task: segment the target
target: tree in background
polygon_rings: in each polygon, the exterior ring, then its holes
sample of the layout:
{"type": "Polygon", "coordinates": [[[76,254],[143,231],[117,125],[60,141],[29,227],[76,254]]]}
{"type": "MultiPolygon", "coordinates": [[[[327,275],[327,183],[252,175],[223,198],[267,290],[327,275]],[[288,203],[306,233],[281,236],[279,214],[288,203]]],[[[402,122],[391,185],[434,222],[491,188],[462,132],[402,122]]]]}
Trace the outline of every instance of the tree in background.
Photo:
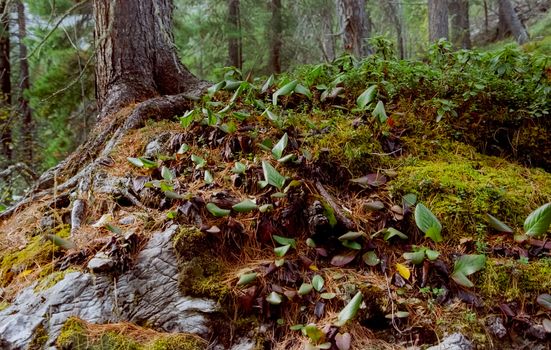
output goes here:
{"type": "Polygon", "coordinates": [[[458,48],[468,49],[471,48],[470,28],[469,11],[469,0],[449,0],[449,14],[451,18],[451,36],[451,42],[458,48]]]}
{"type": "Polygon", "coordinates": [[[520,20],[517,13],[514,8],[510,0],[498,0],[499,20],[500,26],[500,30],[505,34],[508,32],[510,32],[518,43],[522,45],[523,44],[529,41],[529,36],[527,31],[520,20]]]}
{"type": "Polygon", "coordinates": [[[392,0],[387,0],[383,3],[382,3],[384,11],[386,15],[390,20],[392,22],[396,32],[396,38],[398,53],[399,57],[402,59],[406,57],[406,40],[404,30],[404,24],[405,20],[403,11],[403,7],[402,3],[392,0]]]}
{"type": "Polygon", "coordinates": [[[366,5],[364,0],[337,0],[337,12],[339,17],[341,32],[343,36],[343,45],[344,51],[354,55],[357,57],[364,57],[367,53],[367,45],[364,43],[369,36],[368,18],[365,9],[366,5]]]}
{"type": "Polygon", "coordinates": [[[428,0],[428,9],[429,31],[429,42],[433,43],[437,41],[442,38],[447,39],[449,38],[448,19],[448,7],[447,0],[428,0]]]}
{"type": "Polygon", "coordinates": [[[273,73],[281,73],[281,51],[283,43],[282,38],[283,26],[281,13],[282,9],[281,0],[270,0],[270,8],[272,16],[269,24],[270,50],[270,58],[269,67],[273,73]]]}
{"type": "Polygon", "coordinates": [[[20,79],[19,90],[20,88],[19,99],[19,112],[21,116],[21,129],[23,150],[22,151],[22,160],[29,164],[33,164],[33,152],[34,144],[33,140],[34,126],[31,109],[26,95],[31,88],[27,48],[25,41],[27,36],[25,12],[25,6],[21,0],[17,0],[16,4],[17,8],[19,47],[19,59],[20,79]]]}
{"type": "Polygon", "coordinates": [[[11,70],[10,61],[9,12],[7,6],[7,0],[1,0],[0,3],[0,94],[0,137],[2,144],[2,154],[8,162],[12,160],[12,141],[10,120],[11,112],[11,70]]]}
{"type": "Polygon", "coordinates": [[[242,70],[242,32],[241,28],[240,7],[240,0],[228,0],[228,20],[229,24],[228,43],[229,65],[237,68],[242,70]]]}

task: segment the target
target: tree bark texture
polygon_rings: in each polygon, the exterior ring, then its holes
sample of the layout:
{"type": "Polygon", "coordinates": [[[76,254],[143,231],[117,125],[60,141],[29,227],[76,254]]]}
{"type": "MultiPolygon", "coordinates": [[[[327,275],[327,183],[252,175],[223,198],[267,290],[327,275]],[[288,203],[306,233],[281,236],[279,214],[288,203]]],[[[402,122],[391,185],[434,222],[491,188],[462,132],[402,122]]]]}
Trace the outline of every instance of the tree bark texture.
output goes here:
{"type": "Polygon", "coordinates": [[[270,68],[273,73],[280,73],[282,69],[281,68],[281,49],[283,44],[282,35],[283,30],[282,17],[281,13],[282,9],[281,0],[270,0],[270,8],[272,15],[270,22],[269,32],[270,34],[270,63],[269,61],[270,68]]]}
{"type": "Polygon", "coordinates": [[[0,101],[0,136],[2,144],[2,153],[8,161],[12,160],[12,141],[10,121],[11,109],[11,74],[10,57],[9,12],[6,6],[6,0],[1,0],[0,3],[0,94],[1,92],[0,101]]]}
{"type": "Polygon", "coordinates": [[[345,51],[357,57],[364,57],[367,53],[367,45],[364,44],[368,36],[368,26],[365,8],[365,0],[338,0],[337,5],[337,13],[339,14],[340,26],[343,37],[343,45],[345,51]]]}
{"type": "Polygon", "coordinates": [[[405,46],[406,46],[404,32],[404,17],[402,4],[400,2],[396,2],[392,0],[387,0],[385,4],[384,9],[388,18],[390,19],[394,26],[396,31],[396,35],[398,55],[399,59],[403,59],[406,57],[405,46]]]}
{"type": "Polygon", "coordinates": [[[126,0],[94,0],[95,36],[97,50],[96,79],[97,98],[100,111],[100,119],[131,103],[138,102],[160,95],[172,95],[182,93],[195,95],[206,85],[194,76],[180,63],[173,44],[172,23],[173,5],[171,0],[130,1],[126,0]]]}
{"type": "Polygon", "coordinates": [[[230,28],[228,36],[229,36],[228,44],[229,58],[229,65],[237,68],[242,70],[242,32],[241,28],[240,7],[240,0],[228,0],[228,16],[229,28],[230,28]]]}
{"type": "Polygon", "coordinates": [[[520,20],[517,13],[514,8],[510,0],[498,0],[500,28],[501,30],[505,29],[506,31],[502,34],[506,34],[507,31],[511,33],[517,42],[521,45],[529,41],[529,36],[527,31],[520,20]]]}
{"type": "Polygon", "coordinates": [[[29,164],[32,164],[33,160],[33,138],[34,126],[31,109],[29,103],[25,95],[30,88],[29,69],[27,47],[24,41],[27,35],[26,28],[25,7],[22,1],[18,0],[17,3],[18,23],[20,74],[20,86],[19,109],[21,116],[22,127],[21,132],[23,144],[22,159],[29,164]]]}
{"type": "Polygon", "coordinates": [[[321,6],[320,13],[321,19],[320,17],[322,35],[321,46],[324,58],[327,62],[332,62],[335,58],[335,36],[333,35],[334,7],[326,3],[321,6]]]}
{"type": "Polygon", "coordinates": [[[469,8],[469,0],[449,0],[449,14],[451,17],[451,41],[457,48],[470,49],[471,47],[470,31],[469,8]]]}
{"type": "Polygon", "coordinates": [[[429,42],[433,43],[437,41],[442,38],[447,39],[449,38],[448,19],[448,7],[447,0],[428,0],[429,28],[429,42]]]}

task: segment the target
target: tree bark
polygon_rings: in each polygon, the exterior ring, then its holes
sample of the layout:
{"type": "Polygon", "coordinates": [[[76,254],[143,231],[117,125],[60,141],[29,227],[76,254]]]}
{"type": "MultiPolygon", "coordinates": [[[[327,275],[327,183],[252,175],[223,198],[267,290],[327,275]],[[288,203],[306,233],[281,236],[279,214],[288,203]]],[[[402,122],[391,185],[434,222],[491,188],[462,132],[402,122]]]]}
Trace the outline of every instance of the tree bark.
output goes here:
{"type": "Polygon", "coordinates": [[[229,65],[237,68],[242,70],[242,33],[241,29],[240,8],[240,4],[239,0],[228,0],[228,9],[229,17],[228,15],[229,28],[230,28],[228,36],[229,65]]]}
{"type": "Polygon", "coordinates": [[[406,57],[405,46],[404,25],[404,21],[403,8],[401,3],[393,0],[387,0],[384,8],[388,18],[390,19],[394,26],[396,31],[397,49],[399,58],[403,59],[406,57]]]}
{"type": "Polygon", "coordinates": [[[324,3],[321,7],[320,14],[321,30],[322,34],[321,47],[325,61],[332,62],[335,58],[335,36],[333,35],[334,7],[330,7],[328,3],[324,3]]]}
{"type": "Polygon", "coordinates": [[[448,39],[449,35],[448,22],[448,7],[447,0],[428,0],[429,26],[429,42],[433,43],[437,41],[442,38],[448,39]]]}
{"type": "Polygon", "coordinates": [[[1,94],[0,99],[0,106],[1,110],[0,119],[0,136],[2,144],[2,153],[8,161],[12,161],[12,141],[10,121],[9,121],[11,113],[11,78],[10,51],[9,12],[6,6],[6,0],[1,0],[0,3],[0,90],[1,94]]]}
{"type": "Polygon", "coordinates": [[[282,10],[281,0],[271,0],[270,7],[272,15],[270,23],[270,27],[269,31],[270,35],[270,63],[269,61],[270,68],[273,73],[281,73],[281,50],[283,43],[282,38],[282,34],[283,30],[281,8],[282,10]]]}
{"type": "Polygon", "coordinates": [[[171,0],[130,1],[126,0],[94,0],[95,34],[97,49],[96,80],[97,98],[100,111],[99,120],[131,103],[138,102],[160,95],[172,95],[182,93],[197,95],[206,85],[190,73],[179,61],[173,43],[172,23],[173,5],[171,0]]]}
{"type": "Polygon", "coordinates": [[[449,0],[449,13],[451,17],[451,41],[457,48],[470,49],[471,47],[470,31],[469,8],[469,0],[449,0]]]}
{"type": "Polygon", "coordinates": [[[529,41],[529,36],[527,31],[520,20],[517,13],[514,8],[510,0],[498,0],[499,14],[500,28],[504,29],[505,28],[512,34],[517,42],[521,45],[529,41]]]}
{"type": "Polygon", "coordinates": [[[25,7],[22,1],[17,0],[18,25],[20,68],[20,85],[19,108],[21,116],[22,128],[21,132],[22,136],[23,146],[22,159],[29,164],[32,164],[33,160],[33,138],[34,126],[31,109],[28,101],[25,95],[30,88],[29,67],[28,60],[27,47],[24,41],[27,35],[26,28],[25,7]]]}
{"type": "Polygon", "coordinates": [[[367,18],[365,10],[365,0],[338,0],[338,6],[337,11],[339,15],[341,31],[343,35],[343,45],[345,51],[357,57],[364,57],[367,53],[367,45],[364,43],[368,36],[368,27],[367,18]]]}

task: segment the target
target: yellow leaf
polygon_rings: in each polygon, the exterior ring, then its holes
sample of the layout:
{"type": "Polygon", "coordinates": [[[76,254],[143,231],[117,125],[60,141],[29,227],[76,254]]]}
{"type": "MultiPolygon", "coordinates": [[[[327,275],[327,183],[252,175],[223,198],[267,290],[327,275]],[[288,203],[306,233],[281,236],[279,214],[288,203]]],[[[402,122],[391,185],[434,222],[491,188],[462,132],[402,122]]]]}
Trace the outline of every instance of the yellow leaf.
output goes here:
{"type": "Polygon", "coordinates": [[[403,278],[407,280],[409,279],[411,274],[410,271],[407,266],[404,265],[399,263],[396,263],[396,267],[397,271],[403,278]]]}
{"type": "Polygon", "coordinates": [[[310,268],[309,269],[313,271],[319,271],[318,267],[316,265],[312,265],[308,267],[310,268]]]}

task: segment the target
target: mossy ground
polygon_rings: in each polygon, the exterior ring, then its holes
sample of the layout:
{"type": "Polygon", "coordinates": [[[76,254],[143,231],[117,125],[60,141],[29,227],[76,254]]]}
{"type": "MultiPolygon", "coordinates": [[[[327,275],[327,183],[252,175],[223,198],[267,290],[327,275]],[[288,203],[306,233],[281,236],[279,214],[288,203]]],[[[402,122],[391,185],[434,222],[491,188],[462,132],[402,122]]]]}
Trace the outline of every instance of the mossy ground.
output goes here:
{"type": "Polygon", "coordinates": [[[90,325],[76,318],[72,318],[66,321],[56,342],[56,346],[60,349],[73,350],[199,350],[208,348],[206,344],[202,339],[192,335],[180,334],[164,334],[135,326],[122,324],[99,326],[90,325]]]}

